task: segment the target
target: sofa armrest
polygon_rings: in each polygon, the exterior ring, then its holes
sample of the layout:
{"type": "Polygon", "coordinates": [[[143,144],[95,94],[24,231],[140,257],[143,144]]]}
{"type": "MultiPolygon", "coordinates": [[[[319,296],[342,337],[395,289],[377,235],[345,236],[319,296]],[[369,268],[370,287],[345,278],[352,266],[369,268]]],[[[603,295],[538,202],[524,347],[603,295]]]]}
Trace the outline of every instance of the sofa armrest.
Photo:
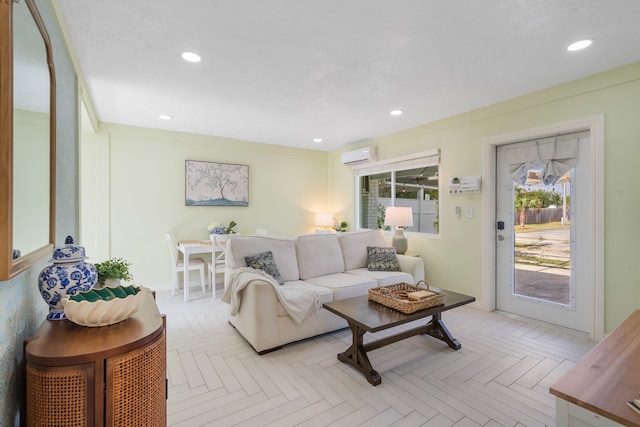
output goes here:
{"type": "Polygon", "coordinates": [[[397,258],[401,271],[412,275],[416,283],[421,280],[425,279],[424,261],[419,257],[397,254],[397,258]]]}
{"type": "Polygon", "coordinates": [[[234,316],[229,315],[229,321],[252,346],[258,352],[277,347],[281,345],[281,338],[279,334],[278,321],[278,307],[279,303],[275,292],[272,285],[261,280],[257,280],[246,286],[241,292],[241,302],[239,312],[234,316]]]}

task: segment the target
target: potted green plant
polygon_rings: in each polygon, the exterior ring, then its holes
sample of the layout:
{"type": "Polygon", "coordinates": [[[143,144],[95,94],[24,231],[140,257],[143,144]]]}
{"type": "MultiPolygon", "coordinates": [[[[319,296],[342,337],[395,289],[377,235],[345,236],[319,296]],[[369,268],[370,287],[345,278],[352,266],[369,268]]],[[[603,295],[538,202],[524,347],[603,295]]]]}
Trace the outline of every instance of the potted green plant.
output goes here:
{"type": "Polygon", "coordinates": [[[129,270],[131,263],[121,258],[112,258],[103,262],[95,264],[98,276],[98,285],[101,287],[107,286],[108,287],[115,287],[120,285],[122,280],[127,281],[134,279],[129,270]]]}
{"type": "Polygon", "coordinates": [[[232,220],[228,225],[229,226],[225,227],[225,234],[235,234],[235,232],[233,229],[237,224],[236,222],[232,220]]]}
{"type": "Polygon", "coordinates": [[[348,227],[348,223],[345,221],[341,221],[341,222],[336,220],[335,225],[334,223],[333,229],[337,231],[335,232],[346,232],[348,227]]]}

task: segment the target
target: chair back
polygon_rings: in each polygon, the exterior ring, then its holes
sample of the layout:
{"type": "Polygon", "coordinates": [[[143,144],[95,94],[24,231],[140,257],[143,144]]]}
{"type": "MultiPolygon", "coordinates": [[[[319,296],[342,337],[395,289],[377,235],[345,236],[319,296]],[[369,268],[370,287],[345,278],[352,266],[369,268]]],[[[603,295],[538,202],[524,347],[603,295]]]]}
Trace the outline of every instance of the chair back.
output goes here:
{"type": "Polygon", "coordinates": [[[176,253],[177,249],[174,244],[173,241],[171,233],[165,233],[165,239],[167,243],[172,263],[172,268],[176,268],[177,259],[177,255],[176,253]]]}
{"type": "Polygon", "coordinates": [[[226,246],[226,243],[229,239],[229,235],[212,235],[212,262],[223,263],[224,261],[224,254],[226,246]]]}

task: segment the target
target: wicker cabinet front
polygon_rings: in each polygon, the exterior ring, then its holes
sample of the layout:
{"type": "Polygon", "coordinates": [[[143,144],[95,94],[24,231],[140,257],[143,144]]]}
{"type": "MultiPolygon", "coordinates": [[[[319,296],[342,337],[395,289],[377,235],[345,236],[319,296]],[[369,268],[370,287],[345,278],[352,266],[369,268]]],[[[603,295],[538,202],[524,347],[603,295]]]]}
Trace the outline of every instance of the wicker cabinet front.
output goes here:
{"type": "Polygon", "coordinates": [[[106,398],[106,424],[116,426],[166,426],[166,383],[165,379],[166,371],[166,340],[164,332],[159,338],[144,349],[136,350],[122,356],[107,360],[107,374],[106,383],[108,392],[106,398]]]}
{"type": "Polygon", "coordinates": [[[93,400],[94,378],[94,364],[80,365],[55,369],[27,366],[26,372],[27,408],[27,424],[31,426],[91,426],[94,415],[93,406],[89,403],[93,400]]]}

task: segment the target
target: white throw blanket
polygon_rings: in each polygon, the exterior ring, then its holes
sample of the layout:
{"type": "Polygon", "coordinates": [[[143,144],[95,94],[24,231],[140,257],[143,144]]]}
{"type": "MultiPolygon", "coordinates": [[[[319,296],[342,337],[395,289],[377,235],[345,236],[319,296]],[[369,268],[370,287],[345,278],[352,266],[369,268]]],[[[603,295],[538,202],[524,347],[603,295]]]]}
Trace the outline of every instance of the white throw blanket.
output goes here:
{"type": "Polygon", "coordinates": [[[286,286],[280,286],[272,277],[263,271],[248,267],[233,268],[229,273],[225,291],[221,300],[231,306],[231,314],[236,315],[240,309],[241,299],[241,291],[252,282],[258,280],[266,282],[272,285],[279,301],[285,310],[296,324],[300,324],[306,317],[319,307],[318,295],[314,291],[296,288],[290,288],[286,286]]]}

